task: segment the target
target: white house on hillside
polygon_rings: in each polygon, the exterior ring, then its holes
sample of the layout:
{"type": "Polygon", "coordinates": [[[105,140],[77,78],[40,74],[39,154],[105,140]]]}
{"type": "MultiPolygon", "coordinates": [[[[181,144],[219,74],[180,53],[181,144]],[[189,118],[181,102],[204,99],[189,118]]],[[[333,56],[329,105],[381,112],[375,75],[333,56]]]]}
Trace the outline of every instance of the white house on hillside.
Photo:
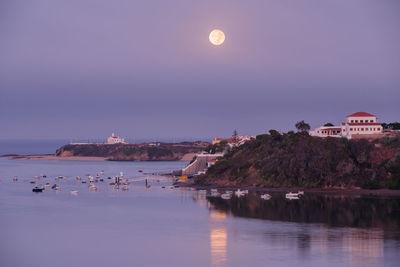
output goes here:
{"type": "Polygon", "coordinates": [[[378,121],[376,116],[365,112],[357,112],[347,116],[347,121],[341,123],[341,126],[323,126],[316,128],[314,131],[310,131],[310,135],[320,137],[344,137],[349,139],[354,138],[366,138],[381,137],[383,130],[382,125],[378,121]]]}
{"type": "Polygon", "coordinates": [[[110,144],[125,144],[127,143],[124,139],[117,136],[116,137],[114,133],[112,133],[112,134],[109,138],[108,136],[107,143],[110,144]]]}

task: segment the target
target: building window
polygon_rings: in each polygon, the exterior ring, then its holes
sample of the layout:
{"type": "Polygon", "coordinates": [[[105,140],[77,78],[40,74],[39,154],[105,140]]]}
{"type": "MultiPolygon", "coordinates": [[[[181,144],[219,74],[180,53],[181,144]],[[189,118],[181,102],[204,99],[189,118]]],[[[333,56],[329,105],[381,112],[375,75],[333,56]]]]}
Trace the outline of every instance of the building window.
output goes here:
{"type": "Polygon", "coordinates": [[[361,128],[361,131],[364,131],[364,128],[361,128]]]}
{"type": "Polygon", "coordinates": [[[355,120],[356,123],[358,123],[358,120],[355,120]]]}
{"type": "Polygon", "coordinates": [[[353,131],[353,128],[350,128],[350,131],[353,131]]]}
{"type": "Polygon", "coordinates": [[[361,123],[363,123],[363,120],[360,120],[361,123]]]}
{"type": "Polygon", "coordinates": [[[354,123],[354,120],[351,120],[351,123],[354,123]]]}
{"type": "Polygon", "coordinates": [[[373,121],[374,120],[370,120],[371,124],[373,121]]]}

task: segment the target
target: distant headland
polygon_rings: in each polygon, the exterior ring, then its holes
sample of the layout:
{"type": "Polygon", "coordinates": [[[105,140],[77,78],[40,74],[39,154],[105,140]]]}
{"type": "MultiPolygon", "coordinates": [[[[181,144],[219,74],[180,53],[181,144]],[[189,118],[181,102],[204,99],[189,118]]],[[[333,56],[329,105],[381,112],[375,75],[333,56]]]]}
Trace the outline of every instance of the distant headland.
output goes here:
{"type": "Polygon", "coordinates": [[[170,143],[158,142],[131,144],[126,143],[124,139],[117,137],[114,134],[108,139],[113,138],[107,143],[71,143],[58,148],[54,154],[46,155],[9,155],[7,156],[13,159],[28,160],[68,160],[91,161],[133,161],[137,160],[144,161],[178,161],[176,160],[190,161],[195,155],[208,147],[210,143],[201,141],[191,142],[170,143]]]}

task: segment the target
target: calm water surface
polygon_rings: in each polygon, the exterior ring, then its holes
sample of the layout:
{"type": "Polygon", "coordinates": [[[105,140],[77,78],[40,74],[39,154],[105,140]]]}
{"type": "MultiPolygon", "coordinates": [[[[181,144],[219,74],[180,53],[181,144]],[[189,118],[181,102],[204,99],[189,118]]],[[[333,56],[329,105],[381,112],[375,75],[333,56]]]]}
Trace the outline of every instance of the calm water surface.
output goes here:
{"type": "Polygon", "coordinates": [[[75,180],[77,174],[86,179],[86,174],[94,175],[104,169],[104,177],[118,175],[121,170],[126,177],[136,177],[140,180],[144,175],[137,171],[160,173],[181,168],[186,162],[81,162],[59,161],[18,161],[1,158],[0,166],[0,266],[8,267],[17,266],[174,266],[400,266],[400,200],[395,198],[327,196],[306,194],[303,199],[292,201],[286,200],[282,194],[274,194],[271,200],[263,201],[255,194],[239,199],[223,200],[219,198],[211,198],[197,191],[181,188],[172,190],[162,189],[161,185],[169,185],[170,181],[157,181],[147,174],[152,188],[146,189],[143,180],[132,182],[128,191],[118,190],[108,184],[109,180],[96,183],[100,192],[91,192],[86,185],[75,180]],[[61,185],[61,191],[46,190],[40,194],[32,193],[30,181],[42,172],[48,176],[39,182],[61,185]],[[67,176],[64,180],[54,181],[58,175],[67,176]],[[70,190],[79,190],[78,196],[71,195],[70,190]],[[15,174],[19,179],[16,183],[11,180],[15,174]]]}

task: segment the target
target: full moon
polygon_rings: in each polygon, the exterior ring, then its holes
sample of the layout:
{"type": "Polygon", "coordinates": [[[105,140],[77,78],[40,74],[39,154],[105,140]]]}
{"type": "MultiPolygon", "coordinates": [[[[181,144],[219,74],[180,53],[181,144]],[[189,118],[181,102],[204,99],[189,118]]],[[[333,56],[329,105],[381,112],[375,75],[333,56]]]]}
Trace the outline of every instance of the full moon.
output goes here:
{"type": "Polygon", "coordinates": [[[225,36],[224,32],[218,29],[216,29],[212,31],[209,36],[209,39],[212,44],[217,46],[223,44],[225,40],[225,36]]]}

